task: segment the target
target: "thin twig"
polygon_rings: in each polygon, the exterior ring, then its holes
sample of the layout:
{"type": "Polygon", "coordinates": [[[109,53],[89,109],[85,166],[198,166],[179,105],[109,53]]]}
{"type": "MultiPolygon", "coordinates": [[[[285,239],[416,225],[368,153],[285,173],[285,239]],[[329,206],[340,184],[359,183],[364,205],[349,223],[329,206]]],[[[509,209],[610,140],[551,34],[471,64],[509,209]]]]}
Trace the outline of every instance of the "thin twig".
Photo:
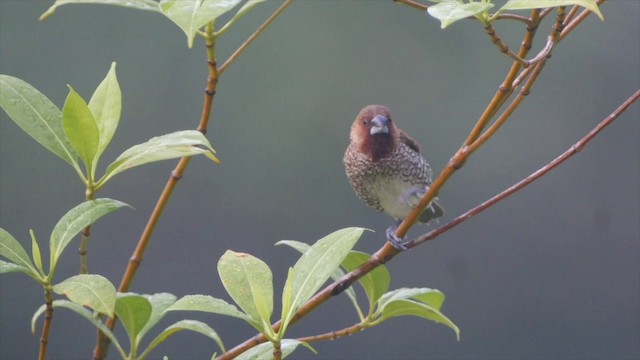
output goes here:
{"type": "Polygon", "coordinates": [[[285,0],[285,2],[264,22],[252,35],[248,37],[246,41],[241,45],[236,50],[218,69],[219,73],[223,73],[230,64],[252,43],[255,38],[261,34],[264,29],[270,25],[275,19],[276,17],[282,13],[287,6],[291,4],[292,0],[285,0]]]}
{"type": "Polygon", "coordinates": [[[427,5],[422,4],[412,0],[393,0],[394,2],[409,6],[415,8],[419,10],[425,11],[427,10],[429,6],[427,5]]]}
{"type": "Polygon", "coordinates": [[[322,334],[316,335],[299,338],[296,340],[303,342],[312,342],[326,340],[334,340],[345,336],[349,336],[356,333],[362,331],[368,327],[361,323],[358,323],[343,329],[329,332],[322,334]]]}
{"type": "Polygon", "coordinates": [[[485,25],[485,31],[490,38],[492,43],[497,46],[501,53],[511,58],[515,61],[519,63],[523,67],[529,67],[530,63],[526,60],[520,57],[510,50],[508,46],[497,34],[494,27],[490,24],[485,25]]]}

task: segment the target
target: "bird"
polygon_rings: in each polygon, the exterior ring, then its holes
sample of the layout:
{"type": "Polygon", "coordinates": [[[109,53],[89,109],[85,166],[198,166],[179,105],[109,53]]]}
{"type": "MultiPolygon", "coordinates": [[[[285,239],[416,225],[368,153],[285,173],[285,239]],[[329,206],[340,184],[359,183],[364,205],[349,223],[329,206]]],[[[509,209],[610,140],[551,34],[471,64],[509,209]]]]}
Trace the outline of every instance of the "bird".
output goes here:
{"type": "MultiPolygon", "coordinates": [[[[401,251],[407,249],[405,245],[407,241],[398,237],[395,232],[399,225],[429,189],[432,182],[432,169],[420,152],[420,148],[417,142],[396,126],[389,109],[382,105],[368,105],[360,111],[352,124],[350,132],[350,142],[344,154],[343,161],[348,180],[356,195],[367,205],[392,217],[396,222],[386,230],[387,239],[393,247],[401,251]]],[[[438,198],[434,198],[417,219],[419,223],[427,223],[444,215],[444,209],[440,204],[438,198]]]]}

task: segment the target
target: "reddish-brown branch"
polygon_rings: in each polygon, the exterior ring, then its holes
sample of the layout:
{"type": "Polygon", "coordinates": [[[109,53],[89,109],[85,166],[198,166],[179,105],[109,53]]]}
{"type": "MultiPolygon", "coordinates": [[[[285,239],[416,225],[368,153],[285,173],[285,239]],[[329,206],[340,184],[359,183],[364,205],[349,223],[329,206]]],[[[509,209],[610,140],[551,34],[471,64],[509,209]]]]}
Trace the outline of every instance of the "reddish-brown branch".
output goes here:
{"type": "Polygon", "coordinates": [[[602,121],[587,134],[562,154],[549,163],[522,180],[479,205],[460,215],[444,225],[420,236],[406,244],[408,248],[416,246],[422,243],[436,238],[436,237],[469,219],[523,188],[544,175],[568,159],[582,150],[584,146],[622,114],[631,105],[640,98],[640,90],[638,90],[626,100],[606,118],[602,121]]]}

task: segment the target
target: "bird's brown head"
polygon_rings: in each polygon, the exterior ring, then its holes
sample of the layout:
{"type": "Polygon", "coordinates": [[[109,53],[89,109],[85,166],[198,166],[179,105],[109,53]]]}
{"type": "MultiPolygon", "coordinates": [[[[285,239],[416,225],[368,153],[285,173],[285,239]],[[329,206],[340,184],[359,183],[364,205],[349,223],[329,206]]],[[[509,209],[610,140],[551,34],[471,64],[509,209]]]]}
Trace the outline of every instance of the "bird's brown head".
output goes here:
{"type": "Polygon", "coordinates": [[[356,146],[359,151],[365,154],[375,161],[388,155],[393,151],[398,142],[399,138],[398,130],[392,120],[390,112],[387,107],[380,105],[369,105],[362,109],[354,121],[351,128],[350,139],[351,143],[356,146]]]}

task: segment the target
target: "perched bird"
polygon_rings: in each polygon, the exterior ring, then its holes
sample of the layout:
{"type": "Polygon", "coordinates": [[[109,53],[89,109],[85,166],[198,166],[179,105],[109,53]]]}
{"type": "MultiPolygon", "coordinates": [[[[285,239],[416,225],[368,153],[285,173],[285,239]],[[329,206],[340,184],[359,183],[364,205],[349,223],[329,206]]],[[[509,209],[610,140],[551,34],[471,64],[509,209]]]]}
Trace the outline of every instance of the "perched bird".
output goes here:
{"type": "MultiPolygon", "coordinates": [[[[350,133],[350,143],[344,155],[343,160],[347,177],[356,195],[368,205],[392,217],[397,222],[386,230],[387,238],[394,247],[400,250],[405,250],[404,239],[400,239],[394,234],[397,227],[428,190],[431,184],[432,171],[430,166],[420,153],[419,145],[403,131],[397,128],[387,107],[380,105],[369,105],[362,109],[353,122],[350,133]]],[[[417,220],[421,223],[427,223],[431,220],[440,217],[444,214],[444,210],[435,197],[417,220]]]]}

